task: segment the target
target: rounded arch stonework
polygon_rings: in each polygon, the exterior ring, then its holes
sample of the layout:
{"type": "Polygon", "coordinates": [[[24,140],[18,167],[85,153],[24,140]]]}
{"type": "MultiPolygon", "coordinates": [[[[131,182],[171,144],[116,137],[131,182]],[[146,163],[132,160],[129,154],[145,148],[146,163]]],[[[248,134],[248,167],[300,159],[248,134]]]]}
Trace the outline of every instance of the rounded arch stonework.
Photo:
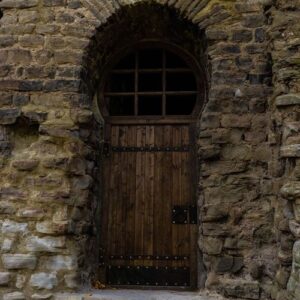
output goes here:
{"type": "MultiPolygon", "coordinates": [[[[297,103],[299,90],[297,74],[285,72],[296,62],[293,58],[295,46],[293,24],[297,22],[297,6],[278,0],[276,6],[265,0],[231,1],[217,0],[104,1],[96,0],[1,0],[0,7],[2,12],[0,22],[0,158],[1,170],[0,195],[1,231],[0,294],[3,299],[14,297],[29,299],[64,291],[75,291],[79,286],[88,285],[95,272],[95,251],[99,239],[95,214],[99,208],[101,147],[103,124],[94,118],[93,99],[102,67],[119,41],[106,39],[111,29],[117,29],[116,20],[128,25],[128,20],[139,20],[148,11],[152,11],[150,21],[154,22],[156,13],[166,14],[170,23],[178,24],[178,38],[183,33],[179,29],[180,25],[189,27],[186,39],[189,48],[195,57],[202,52],[209,85],[208,99],[197,127],[197,140],[200,170],[199,187],[200,226],[199,243],[203,265],[198,267],[204,278],[200,277],[206,289],[218,291],[227,297],[237,297],[243,299],[288,299],[298,292],[298,243],[292,248],[294,240],[299,238],[297,228],[299,222],[296,189],[298,174],[296,127],[297,103]],[[277,39],[289,44],[288,55],[277,42],[277,39]],[[282,11],[290,23],[284,27],[281,21],[282,11]],[[271,55],[275,74],[272,85],[271,55]],[[280,198],[276,190],[284,184],[280,198]],[[275,50],[268,47],[270,42],[277,44],[275,50]],[[287,132],[281,141],[282,127],[287,132]],[[279,37],[278,30],[286,33],[279,37]],[[267,31],[275,33],[268,36],[267,31]]],[[[170,34],[170,26],[163,31],[170,34]]],[[[130,39],[141,38],[132,34],[130,39]]],[[[119,28],[120,32],[126,32],[126,28],[119,28]]]]}

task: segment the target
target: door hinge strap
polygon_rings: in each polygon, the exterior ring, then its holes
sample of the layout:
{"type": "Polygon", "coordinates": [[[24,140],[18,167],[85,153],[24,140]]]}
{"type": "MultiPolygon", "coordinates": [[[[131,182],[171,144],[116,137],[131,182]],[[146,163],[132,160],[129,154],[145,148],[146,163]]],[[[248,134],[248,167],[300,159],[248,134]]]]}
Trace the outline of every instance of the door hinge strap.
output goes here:
{"type": "Polygon", "coordinates": [[[120,146],[116,147],[116,146],[111,147],[112,152],[189,152],[190,150],[190,146],[188,145],[184,146],[166,147],[155,147],[157,146],[150,147],[144,146],[146,147],[124,147],[120,146]]]}

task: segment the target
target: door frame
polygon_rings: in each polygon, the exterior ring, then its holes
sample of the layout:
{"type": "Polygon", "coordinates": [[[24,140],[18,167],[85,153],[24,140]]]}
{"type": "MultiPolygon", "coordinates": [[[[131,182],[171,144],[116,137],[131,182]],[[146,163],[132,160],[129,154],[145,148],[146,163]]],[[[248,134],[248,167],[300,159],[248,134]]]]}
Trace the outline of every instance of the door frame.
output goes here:
{"type": "MultiPolygon", "coordinates": [[[[157,289],[194,290],[198,288],[199,275],[202,268],[199,264],[203,265],[202,256],[198,244],[198,240],[200,232],[200,222],[199,218],[200,214],[198,188],[200,175],[199,170],[199,163],[196,139],[197,139],[197,124],[199,120],[207,99],[208,83],[205,69],[196,58],[183,48],[169,42],[158,40],[144,40],[120,49],[111,55],[109,61],[104,67],[97,94],[97,105],[103,119],[104,123],[102,150],[102,161],[105,154],[105,148],[110,142],[110,128],[114,125],[174,125],[188,125],[190,129],[191,149],[191,165],[190,170],[193,172],[192,177],[191,187],[193,191],[194,198],[194,202],[197,207],[198,218],[196,227],[193,237],[194,248],[190,256],[194,255],[194,264],[190,264],[190,279],[191,283],[190,287],[172,287],[122,286],[118,286],[119,288],[140,289],[157,289]],[[187,61],[190,68],[194,71],[197,82],[197,87],[199,92],[193,114],[185,116],[120,116],[114,117],[110,116],[104,98],[104,94],[105,82],[110,71],[113,67],[114,63],[123,57],[131,51],[147,47],[154,48],[164,48],[173,52],[187,61]]],[[[105,208],[100,200],[100,214],[102,219],[105,213],[105,208]]],[[[101,167],[101,176],[100,180],[102,187],[104,186],[103,169],[101,167]]],[[[103,199],[103,194],[101,194],[99,199],[103,199]]],[[[201,56],[198,60],[202,60],[201,56]]]]}
{"type": "MultiPolygon", "coordinates": [[[[200,287],[198,286],[199,274],[199,262],[201,258],[198,245],[198,240],[200,232],[200,219],[199,221],[200,211],[198,201],[198,192],[199,172],[198,159],[196,143],[196,122],[184,122],[172,123],[174,122],[161,123],[154,120],[146,120],[148,121],[143,123],[139,122],[120,123],[114,122],[111,123],[107,122],[104,126],[104,134],[106,143],[110,143],[110,128],[114,125],[142,125],[177,125],[181,124],[189,127],[189,133],[191,144],[191,150],[190,166],[189,168],[192,173],[191,177],[192,177],[191,187],[195,205],[197,209],[197,222],[194,229],[190,231],[191,236],[190,241],[194,251],[190,251],[190,271],[190,286],[185,287],[183,286],[166,286],[168,287],[160,286],[138,286],[134,285],[130,286],[126,285],[111,286],[114,288],[137,289],[173,290],[187,290],[185,291],[196,290],[200,287]]],[[[103,188],[105,183],[104,180],[104,168],[101,168],[101,176],[100,181],[102,185],[100,199],[104,198],[103,188]]],[[[101,220],[105,219],[106,208],[101,205],[100,212],[101,220]]],[[[100,248],[99,254],[100,262],[104,256],[100,248]]],[[[102,152],[101,160],[105,159],[105,153],[102,152]]],[[[103,274],[100,274],[100,281],[103,282],[103,274]]],[[[101,226],[99,230],[101,233],[101,226]]],[[[105,144],[103,144],[103,145],[105,149],[105,144]]],[[[100,223],[102,226],[102,221],[100,223]]],[[[98,277],[99,279],[99,272],[98,277]]]]}

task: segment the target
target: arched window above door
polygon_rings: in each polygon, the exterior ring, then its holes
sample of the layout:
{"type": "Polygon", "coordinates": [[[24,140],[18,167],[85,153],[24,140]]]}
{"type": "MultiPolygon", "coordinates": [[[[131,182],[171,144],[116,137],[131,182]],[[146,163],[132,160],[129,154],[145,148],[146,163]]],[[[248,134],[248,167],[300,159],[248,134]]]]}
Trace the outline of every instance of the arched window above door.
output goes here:
{"type": "Polygon", "coordinates": [[[195,60],[187,54],[170,47],[148,46],[139,47],[118,58],[117,63],[112,65],[106,76],[102,87],[101,96],[106,116],[110,118],[125,118],[133,120],[150,119],[159,119],[192,118],[199,113],[199,103],[203,103],[205,92],[205,82],[203,82],[203,76],[199,76],[200,70],[195,60]]]}

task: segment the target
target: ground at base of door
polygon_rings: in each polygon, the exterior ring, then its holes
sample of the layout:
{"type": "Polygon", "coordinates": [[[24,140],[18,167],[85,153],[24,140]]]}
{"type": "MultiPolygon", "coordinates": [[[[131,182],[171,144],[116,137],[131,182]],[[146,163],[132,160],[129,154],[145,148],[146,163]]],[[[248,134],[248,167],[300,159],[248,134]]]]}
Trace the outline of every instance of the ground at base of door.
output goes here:
{"type": "Polygon", "coordinates": [[[171,291],[143,290],[118,290],[113,289],[109,290],[93,290],[81,293],[73,293],[75,294],[67,293],[58,294],[55,296],[55,300],[222,300],[223,298],[218,295],[213,295],[201,292],[193,292],[171,291]]]}

